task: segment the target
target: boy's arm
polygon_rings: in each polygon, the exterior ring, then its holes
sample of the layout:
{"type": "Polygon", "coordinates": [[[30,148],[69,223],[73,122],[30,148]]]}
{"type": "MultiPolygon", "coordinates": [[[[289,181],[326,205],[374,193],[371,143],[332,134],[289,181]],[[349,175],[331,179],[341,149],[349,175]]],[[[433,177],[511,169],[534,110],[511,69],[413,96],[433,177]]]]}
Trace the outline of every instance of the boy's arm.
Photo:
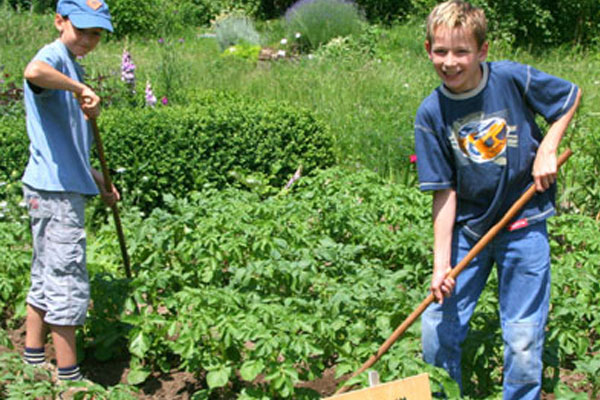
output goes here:
{"type": "Polygon", "coordinates": [[[105,204],[111,207],[118,201],[120,200],[120,194],[113,183],[111,192],[107,192],[102,173],[94,168],[91,168],[92,177],[93,177],[100,191],[101,198],[105,204]]]}
{"type": "Polygon", "coordinates": [[[98,118],[100,111],[100,98],[93,90],[81,82],[74,80],[63,74],[45,62],[38,60],[34,60],[28,64],[24,72],[24,78],[28,81],[37,86],[42,88],[49,89],[65,90],[74,93],[77,97],[81,105],[83,111],[89,118],[98,118]]]}
{"type": "Polygon", "coordinates": [[[451,248],[457,201],[455,190],[451,189],[440,190],[435,191],[433,197],[433,217],[434,239],[434,265],[431,286],[431,290],[437,301],[442,305],[444,297],[449,297],[454,289],[455,285],[454,279],[446,277],[451,269],[451,248]]]}
{"type": "Polygon", "coordinates": [[[579,104],[581,96],[581,90],[578,90],[574,104],[567,113],[553,123],[551,125],[540,145],[537,151],[533,166],[532,174],[534,179],[534,183],[537,191],[542,192],[549,188],[551,184],[555,182],[557,171],[557,161],[556,152],[561,140],[571,121],[579,104]]]}

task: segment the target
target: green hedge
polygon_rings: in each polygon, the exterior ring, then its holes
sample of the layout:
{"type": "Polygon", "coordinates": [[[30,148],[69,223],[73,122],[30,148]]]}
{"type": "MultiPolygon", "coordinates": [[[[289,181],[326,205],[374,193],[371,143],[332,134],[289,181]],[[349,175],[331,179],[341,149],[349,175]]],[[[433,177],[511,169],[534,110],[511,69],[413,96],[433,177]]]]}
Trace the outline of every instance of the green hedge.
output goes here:
{"type": "MultiPolygon", "coordinates": [[[[297,109],[285,104],[261,103],[222,93],[199,94],[187,107],[115,108],[104,111],[98,121],[108,162],[114,174],[113,179],[123,193],[125,201],[147,211],[162,204],[162,195],[167,193],[183,198],[188,191],[200,189],[208,185],[220,188],[229,185],[245,185],[253,189],[274,190],[283,187],[301,164],[305,174],[317,168],[325,168],[334,164],[333,139],[328,129],[307,111],[297,109]]],[[[22,176],[28,157],[28,141],[23,117],[0,117],[0,147],[4,151],[0,161],[0,182],[14,182],[22,176]]],[[[92,163],[98,164],[95,154],[92,163]]]]}
{"type": "Polygon", "coordinates": [[[334,165],[333,142],[330,132],[307,111],[295,109],[287,105],[261,103],[225,94],[206,94],[198,97],[188,107],[163,107],[139,109],[111,109],[103,113],[100,122],[106,154],[111,166],[117,171],[126,170],[115,176],[115,182],[126,190],[131,202],[146,210],[161,205],[163,193],[169,193],[182,198],[189,190],[197,190],[207,185],[212,185],[218,188],[241,182],[251,187],[263,185],[281,188],[301,164],[305,172],[334,165]]]}

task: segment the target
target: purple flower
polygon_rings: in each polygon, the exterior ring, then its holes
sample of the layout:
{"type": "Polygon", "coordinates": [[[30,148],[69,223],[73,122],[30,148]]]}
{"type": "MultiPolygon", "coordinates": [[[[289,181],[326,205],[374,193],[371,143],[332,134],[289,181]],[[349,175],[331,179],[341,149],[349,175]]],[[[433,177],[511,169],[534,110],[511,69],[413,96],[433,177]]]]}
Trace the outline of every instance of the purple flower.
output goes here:
{"type": "Polygon", "coordinates": [[[129,52],[125,48],[123,51],[121,67],[121,80],[131,87],[135,87],[135,71],[136,67],[132,60],[129,52]]]}
{"type": "Polygon", "coordinates": [[[161,100],[161,103],[166,106],[167,104],[168,106],[168,100],[166,96],[163,96],[161,100]]]}
{"type": "Polygon", "coordinates": [[[153,93],[151,85],[149,81],[147,81],[145,91],[145,97],[146,105],[150,107],[154,107],[157,101],[157,99],[153,93]]]}
{"type": "Polygon", "coordinates": [[[164,39],[163,38],[159,38],[158,41],[159,45],[160,44],[164,43],[164,39]]]}
{"type": "Polygon", "coordinates": [[[179,40],[179,43],[184,43],[184,39],[183,38],[179,38],[178,42],[179,40]]]}

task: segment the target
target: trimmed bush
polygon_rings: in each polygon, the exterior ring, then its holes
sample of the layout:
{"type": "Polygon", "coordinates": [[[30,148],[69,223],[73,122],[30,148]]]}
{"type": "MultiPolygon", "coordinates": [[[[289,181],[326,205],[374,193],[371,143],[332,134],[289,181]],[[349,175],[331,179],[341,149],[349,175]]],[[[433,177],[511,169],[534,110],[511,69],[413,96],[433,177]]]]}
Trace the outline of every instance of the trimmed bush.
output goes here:
{"type": "Polygon", "coordinates": [[[122,188],[128,201],[147,211],[162,204],[162,196],[167,193],[183,198],[190,190],[198,190],[208,185],[219,188],[240,183],[253,188],[282,188],[301,164],[305,172],[332,165],[334,161],[332,146],[333,142],[328,130],[307,111],[294,109],[290,106],[270,103],[259,103],[230,95],[211,93],[199,96],[189,107],[164,107],[138,110],[122,109],[112,109],[105,111],[99,121],[107,157],[115,170],[123,172],[115,176],[115,183],[122,188]]]}

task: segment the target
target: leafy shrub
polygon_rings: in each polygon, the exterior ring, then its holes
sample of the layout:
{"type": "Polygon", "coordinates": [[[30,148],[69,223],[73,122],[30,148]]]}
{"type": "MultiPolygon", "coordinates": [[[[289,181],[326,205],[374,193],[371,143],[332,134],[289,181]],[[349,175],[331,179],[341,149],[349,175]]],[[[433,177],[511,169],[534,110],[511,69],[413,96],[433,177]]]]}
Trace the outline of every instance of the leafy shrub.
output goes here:
{"type": "Polygon", "coordinates": [[[115,177],[115,182],[122,187],[131,201],[147,211],[161,203],[162,194],[169,193],[181,198],[190,190],[197,190],[206,185],[220,187],[237,183],[236,179],[252,187],[258,185],[263,178],[265,184],[281,188],[301,164],[306,172],[333,164],[332,141],[329,131],[304,110],[293,109],[289,106],[269,103],[258,103],[230,95],[214,94],[198,95],[189,107],[164,107],[138,110],[118,109],[106,110],[99,121],[107,156],[114,168],[124,168],[125,172],[115,177]],[[253,174],[253,178],[248,180],[243,177],[248,174],[253,174]]]}
{"type": "Polygon", "coordinates": [[[337,37],[358,34],[363,29],[362,17],[355,4],[345,0],[299,0],[291,7],[286,11],[285,16],[288,35],[291,37],[297,33],[301,35],[300,39],[305,49],[313,50],[337,37]]]}
{"type": "Polygon", "coordinates": [[[29,10],[33,11],[37,13],[43,13],[47,11],[54,11],[56,3],[56,1],[52,0],[5,0],[2,2],[11,6],[16,9],[25,10],[29,10]]]}
{"type": "Polygon", "coordinates": [[[220,17],[215,21],[214,26],[217,41],[222,51],[231,46],[240,44],[253,45],[258,45],[260,42],[260,36],[256,30],[253,21],[247,16],[239,14],[229,14],[220,17]]]}
{"type": "MultiPolygon", "coordinates": [[[[423,290],[430,240],[418,240],[431,229],[428,219],[430,198],[402,185],[387,185],[373,172],[365,170],[353,171],[333,168],[302,179],[287,194],[262,199],[257,194],[235,189],[211,190],[190,194],[178,200],[168,196],[163,209],[155,209],[146,220],[127,213],[125,219],[136,278],[131,282],[134,297],[142,305],[140,314],[123,317],[133,327],[128,335],[128,345],[132,358],[133,377],[142,381],[154,369],[169,370],[176,367],[206,375],[210,393],[214,393],[231,382],[235,391],[242,387],[258,391],[268,398],[310,399],[294,386],[298,381],[316,379],[337,359],[339,374],[357,368],[387,336],[423,290]],[[264,384],[251,383],[258,374],[264,374],[264,384]]],[[[421,370],[425,364],[420,360],[417,335],[412,332],[378,364],[378,371],[389,378],[421,370]],[[408,361],[397,364],[403,354],[408,361]]],[[[115,235],[109,226],[95,237],[104,240],[115,235]]],[[[437,381],[441,373],[432,374],[437,381]]]]}
{"type": "Polygon", "coordinates": [[[142,36],[155,35],[160,26],[163,22],[161,16],[160,0],[133,1],[127,0],[105,0],[110,10],[114,32],[112,36],[116,38],[121,38],[131,36],[142,36]]]}

